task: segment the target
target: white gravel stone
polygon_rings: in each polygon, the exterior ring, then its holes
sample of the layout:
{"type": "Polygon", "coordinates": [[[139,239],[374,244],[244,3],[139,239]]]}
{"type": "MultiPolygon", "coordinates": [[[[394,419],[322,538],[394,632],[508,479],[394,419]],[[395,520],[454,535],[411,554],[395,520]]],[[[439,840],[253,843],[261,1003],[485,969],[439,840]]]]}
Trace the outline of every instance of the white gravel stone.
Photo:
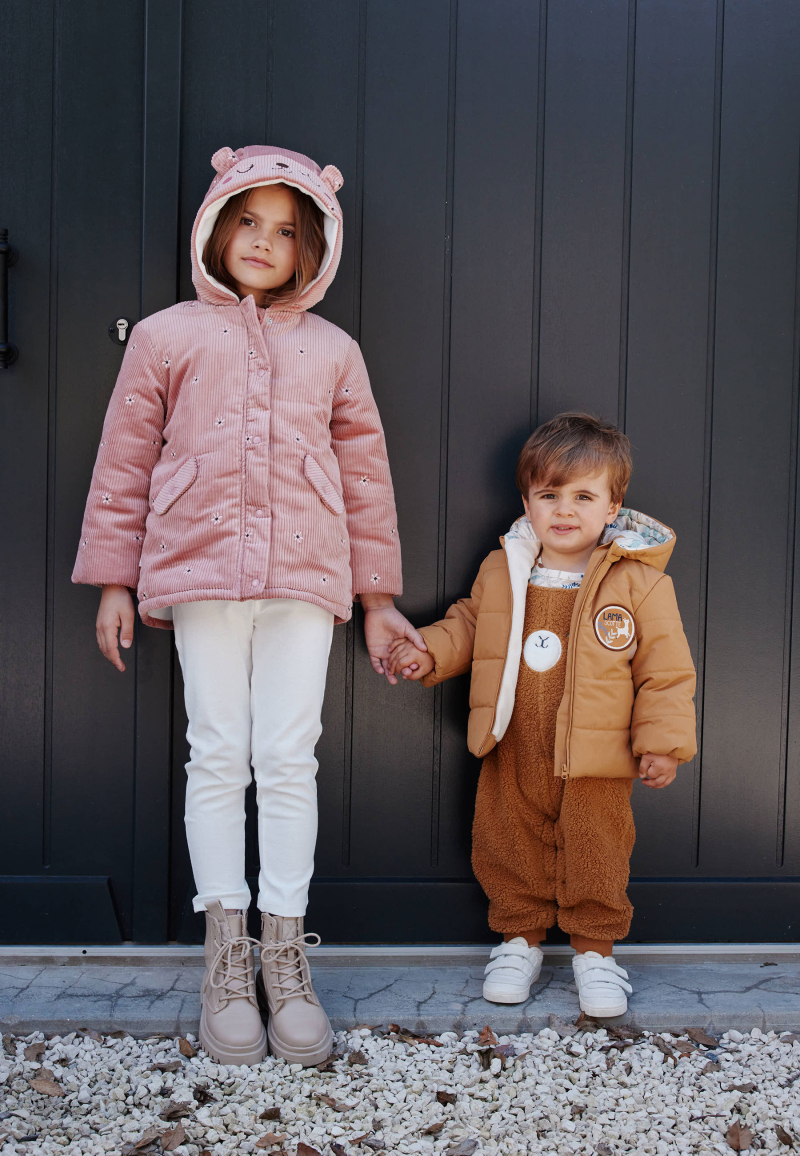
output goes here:
{"type": "MultiPolygon", "coordinates": [[[[685,1037],[646,1034],[629,1046],[604,1030],[563,1037],[549,1028],[534,1035],[502,1036],[499,1053],[475,1032],[441,1034],[438,1046],[405,1041],[377,1030],[361,1029],[336,1035],[337,1058],[328,1071],[309,1070],[270,1058],[254,1069],[212,1064],[200,1052],[190,1060],[181,1056],[176,1040],[103,1037],[102,1042],[76,1033],[47,1040],[45,1052],[34,1060],[25,1060],[24,1048],[44,1040],[40,1033],[4,1042],[11,1053],[0,1056],[0,1156],[125,1153],[153,1126],[163,1132],[180,1124],[186,1134],[176,1156],[196,1156],[205,1149],[218,1156],[236,1152],[293,1155],[300,1140],[325,1156],[373,1156],[374,1152],[463,1156],[481,1153],[515,1156],[640,1153],[644,1156],[732,1152],[725,1135],[736,1120],[753,1134],[752,1150],[790,1151],[775,1129],[780,1128],[800,1150],[800,1037],[759,1032],[727,1032],[714,1050],[695,1046],[685,1037]],[[65,1094],[51,1097],[30,1086],[33,1079],[56,1081],[65,1094]],[[286,1138],[259,1149],[257,1140],[271,1132],[286,1138]],[[155,1066],[178,1061],[182,1068],[171,1073],[155,1066]],[[366,1065],[347,1061],[354,1050],[367,1059],[366,1065]],[[172,1119],[161,1118],[171,1105],[172,1119]]],[[[136,1153],[161,1153],[158,1143],[136,1153]]]]}

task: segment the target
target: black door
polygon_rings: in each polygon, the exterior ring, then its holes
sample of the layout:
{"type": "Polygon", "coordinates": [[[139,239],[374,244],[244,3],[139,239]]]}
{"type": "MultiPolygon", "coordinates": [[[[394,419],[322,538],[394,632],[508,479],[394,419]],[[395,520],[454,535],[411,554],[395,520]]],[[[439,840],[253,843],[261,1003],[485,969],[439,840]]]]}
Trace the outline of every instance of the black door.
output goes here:
{"type": "MultiPolygon", "coordinates": [[[[0,937],[31,942],[153,942],[197,937],[182,824],[185,748],[180,679],[167,633],[140,629],[130,670],[123,678],[102,659],[93,639],[97,592],[69,582],[100,426],[121,358],[107,328],[191,296],[187,239],[216,148],[268,141],[306,152],[344,172],[345,250],[338,279],[319,311],[361,340],[386,429],[403,537],[407,615],[423,624],[468,588],[480,561],[519,510],[512,472],[519,445],[536,423],[572,406],[617,418],[634,442],[636,468],[628,502],[675,527],[679,542],[670,568],[699,672],[700,754],[667,792],[635,791],[634,940],[796,940],[800,890],[800,743],[794,629],[798,395],[798,157],[800,149],[800,8],[791,0],[272,0],[8,1],[4,10],[2,225],[20,255],[11,272],[11,335],[20,359],[0,375],[2,502],[2,824],[0,889],[20,917],[0,927],[0,937]]],[[[411,684],[392,689],[371,674],[358,621],[336,630],[320,752],[321,829],[309,924],[331,942],[486,940],[483,901],[469,868],[469,830],[478,766],[465,750],[467,680],[429,692],[411,684]]]]}

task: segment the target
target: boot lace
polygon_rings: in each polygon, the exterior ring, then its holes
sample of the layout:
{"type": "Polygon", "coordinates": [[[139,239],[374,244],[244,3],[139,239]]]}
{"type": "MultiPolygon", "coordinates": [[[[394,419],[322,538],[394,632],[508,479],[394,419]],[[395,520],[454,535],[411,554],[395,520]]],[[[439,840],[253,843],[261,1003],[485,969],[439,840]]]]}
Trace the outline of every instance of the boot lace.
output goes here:
{"type": "Polygon", "coordinates": [[[226,938],[217,950],[208,970],[209,978],[208,983],[209,987],[219,992],[222,1002],[243,998],[255,1002],[255,973],[251,958],[255,948],[260,946],[260,942],[248,936],[226,938]]]}
{"type": "Polygon", "coordinates": [[[310,971],[305,953],[306,946],[318,946],[321,942],[320,936],[315,933],[307,933],[297,937],[265,945],[261,943],[262,970],[265,960],[271,964],[271,978],[276,989],[275,994],[279,1000],[313,996],[310,971]]]}

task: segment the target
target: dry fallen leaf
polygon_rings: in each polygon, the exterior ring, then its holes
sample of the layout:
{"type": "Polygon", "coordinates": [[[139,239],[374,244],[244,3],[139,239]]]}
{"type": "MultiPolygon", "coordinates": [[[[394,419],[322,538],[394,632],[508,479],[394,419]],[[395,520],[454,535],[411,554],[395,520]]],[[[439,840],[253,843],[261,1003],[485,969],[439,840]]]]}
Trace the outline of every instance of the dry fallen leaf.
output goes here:
{"type": "Polygon", "coordinates": [[[133,1146],[136,1150],[143,1149],[151,1144],[161,1136],[161,1130],[156,1126],[152,1126],[144,1132],[142,1136],[133,1146]]]}
{"type": "Polygon", "coordinates": [[[483,1045],[487,1044],[496,1045],[498,1042],[497,1038],[491,1027],[487,1024],[480,1033],[478,1039],[478,1043],[483,1045]]]}
{"type": "Polygon", "coordinates": [[[360,1049],[352,1052],[348,1055],[348,1063],[351,1065],[367,1065],[368,1061],[366,1056],[360,1049]]]}
{"type": "Polygon", "coordinates": [[[323,1072],[331,1070],[335,1062],[343,1058],[342,1054],[335,1051],[318,1064],[315,1066],[318,1071],[323,1072]]]}
{"type": "Polygon", "coordinates": [[[436,1091],[436,1100],[441,1104],[451,1104],[457,1102],[457,1095],[455,1094],[444,1091],[436,1091]]]}
{"type": "Polygon", "coordinates": [[[3,1047],[7,1055],[16,1056],[15,1038],[11,1033],[7,1033],[2,1036],[3,1047]]]}
{"type": "Polygon", "coordinates": [[[672,1060],[675,1065],[677,1062],[674,1051],[660,1035],[653,1036],[652,1042],[664,1055],[672,1060]]]}
{"type": "Polygon", "coordinates": [[[726,1140],[730,1148],[736,1151],[742,1151],[747,1149],[751,1146],[752,1140],[752,1134],[750,1130],[747,1126],[742,1126],[739,1121],[735,1121],[728,1130],[726,1134],[726,1140]]]}
{"type": "Polygon", "coordinates": [[[281,1109],[275,1105],[264,1110],[259,1117],[260,1120],[280,1120],[281,1116],[281,1109]]]}
{"type": "Polygon", "coordinates": [[[35,1078],[28,1081],[29,1085],[34,1092],[53,1097],[59,1097],[65,1094],[64,1089],[52,1079],[44,1078],[35,1078]]]}
{"type": "Polygon", "coordinates": [[[555,1031],[562,1039],[576,1035],[580,1030],[578,1026],[568,1023],[555,1014],[550,1014],[549,1019],[549,1026],[550,1030],[555,1031]]]}
{"type": "Polygon", "coordinates": [[[780,1124],[775,1127],[775,1132],[777,1137],[782,1144],[794,1147],[793,1139],[790,1135],[780,1124]]]}
{"type": "Polygon", "coordinates": [[[795,1033],[788,1033],[780,1037],[780,1043],[787,1043],[791,1044],[796,1042],[800,1043],[800,1035],[795,1033]]]}
{"type": "Polygon", "coordinates": [[[598,1156],[612,1156],[612,1149],[606,1142],[602,1141],[597,1145],[595,1151],[598,1156]]]}
{"type": "Polygon", "coordinates": [[[389,1024],[388,1028],[389,1034],[396,1034],[402,1041],[417,1044],[426,1044],[437,1047],[444,1046],[441,1042],[429,1036],[419,1034],[410,1029],[403,1028],[396,1024],[389,1024]]]}
{"type": "Polygon", "coordinates": [[[37,1062],[46,1050],[46,1042],[38,1042],[31,1044],[25,1048],[23,1053],[25,1060],[37,1062]]]}
{"type": "Polygon", "coordinates": [[[493,1055],[504,1060],[510,1057],[516,1057],[517,1054],[514,1045],[510,1044],[498,1044],[493,1050],[493,1055]]]}
{"type": "Polygon", "coordinates": [[[423,1135],[437,1135],[444,1129],[444,1121],[440,1121],[432,1124],[423,1130],[423,1135]]]}
{"type": "Polygon", "coordinates": [[[193,1058],[197,1053],[195,1048],[184,1038],[179,1038],[178,1045],[179,1050],[182,1055],[187,1058],[193,1058]]]}
{"type": "Polygon", "coordinates": [[[374,1136],[370,1136],[362,1142],[374,1151],[380,1151],[385,1149],[386,1145],[384,1141],[374,1136]]]}
{"type": "Polygon", "coordinates": [[[710,1036],[701,1028],[689,1028],[685,1034],[696,1043],[708,1048],[715,1048],[719,1046],[719,1041],[710,1036]]]}
{"type": "Polygon", "coordinates": [[[347,1151],[344,1146],[332,1140],[330,1145],[333,1152],[335,1156],[347,1156],[347,1151]]]}
{"type": "Polygon", "coordinates": [[[270,1131],[261,1136],[256,1142],[256,1148],[264,1148],[284,1141],[288,1139],[288,1134],[277,1134],[270,1131]]]}
{"type": "Polygon", "coordinates": [[[448,1156],[472,1156],[478,1146],[479,1141],[477,1139],[468,1137],[463,1139],[458,1143],[450,1147],[446,1150],[448,1156]]]}
{"type": "Polygon", "coordinates": [[[708,1073],[719,1070],[721,1066],[719,1061],[708,1061],[702,1069],[702,1073],[708,1073]]]}
{"type": "Polygon", "coordinates": [[[102,1034],[95,1029],[80,1028],[78,1033],[97,1042],[102,1042],[103,1038],[102,1034]]]}
{"type": "Polygon", "coordinates": [[[298,1142],[296,1153],[296,1156],[321,1156],[318,1150],[302,1142],[298,1142]]]}
{"type": "Polygon", "coordinates": [[[607,1028],[607,1034],[611,1037],[622,1040],[627,1040],[636,1041],[643,1038],[643,1033],[626,1025],[612,1025],[607,1028]]]}
{"type": "Polygon", "coordinates": [[[182,1066],[182,1061],[178,1060],[167,1062],[159,1062],[152,1065],[149,1071],[174,1072],[180,1070],[182,1066]]]}
{"type": "Polygon", "coordinates": [[[757,1084],[748,1081],[747,1083],[732,1085],[724,1089],[725,1092],[729,1092],[736,1091],[742,1093],[750,1093],[757,1090],[757,1084]]]}
{"type": "Polygon", "coordinates": [[[174,1128],[165,1132],[161,1137],[160,1143],[163,1151],[172,1151],[183,1143],[186,1135],[184,1127],[180,1122],[174,1128]]]}
{"type": "Polygon", "coordinates": [[[193,1090],[192,1094],[195,1101],[201,1106],[213,1101],[214,1098],[211,1094],[209,1089],[201,1085],[196,1085],[193,1090]]]}
{"type": "Polygon", "coordinates": [[[160,1117],[165,1120],[173,1120],[187,1117],[192,1115],[192,1108],[185,1102],[177,1102],[170,1100],[164,1107],[160,1113],[160,1117]]]}
{"type": "Polygon", "coordinates": [[[114,1039],[122,1039],[127,1038],[130,1034],[129,1032],[122,1030],[115,1030],[115,1031],[108,1033],[108,1037],[114,1039]]]}
{"type": "Polygon", "coordinates": [[[320,1093],[314,1093],[314,1098],[318,1100],[338,1112],[348,1111],[349,1105],[328,1095],[320,1093]]]}

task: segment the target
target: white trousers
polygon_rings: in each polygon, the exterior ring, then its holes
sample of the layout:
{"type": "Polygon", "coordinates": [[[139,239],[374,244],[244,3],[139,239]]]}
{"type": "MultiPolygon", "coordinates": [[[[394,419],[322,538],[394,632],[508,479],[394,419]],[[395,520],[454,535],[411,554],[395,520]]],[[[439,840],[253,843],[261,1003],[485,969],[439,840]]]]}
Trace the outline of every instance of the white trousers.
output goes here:
{"type": "Polygon", "coordinates": [[[313,752],[321,732],[321,712],[334,620],[333,614],[314,604],[292,599],[209,601],[178,604],[173,608],[175,636],[184,680],[190,749],[185,814],[187,838],[197,892],[193,910],[202,911],[215,899],[226,908],[246,909],[251,903],[245,878],[245,792],[254,769],[257,792],[260,865],[258,907],[275,915],[297,917],[305,914],[317,832],[316,760],[313,752]]]}

